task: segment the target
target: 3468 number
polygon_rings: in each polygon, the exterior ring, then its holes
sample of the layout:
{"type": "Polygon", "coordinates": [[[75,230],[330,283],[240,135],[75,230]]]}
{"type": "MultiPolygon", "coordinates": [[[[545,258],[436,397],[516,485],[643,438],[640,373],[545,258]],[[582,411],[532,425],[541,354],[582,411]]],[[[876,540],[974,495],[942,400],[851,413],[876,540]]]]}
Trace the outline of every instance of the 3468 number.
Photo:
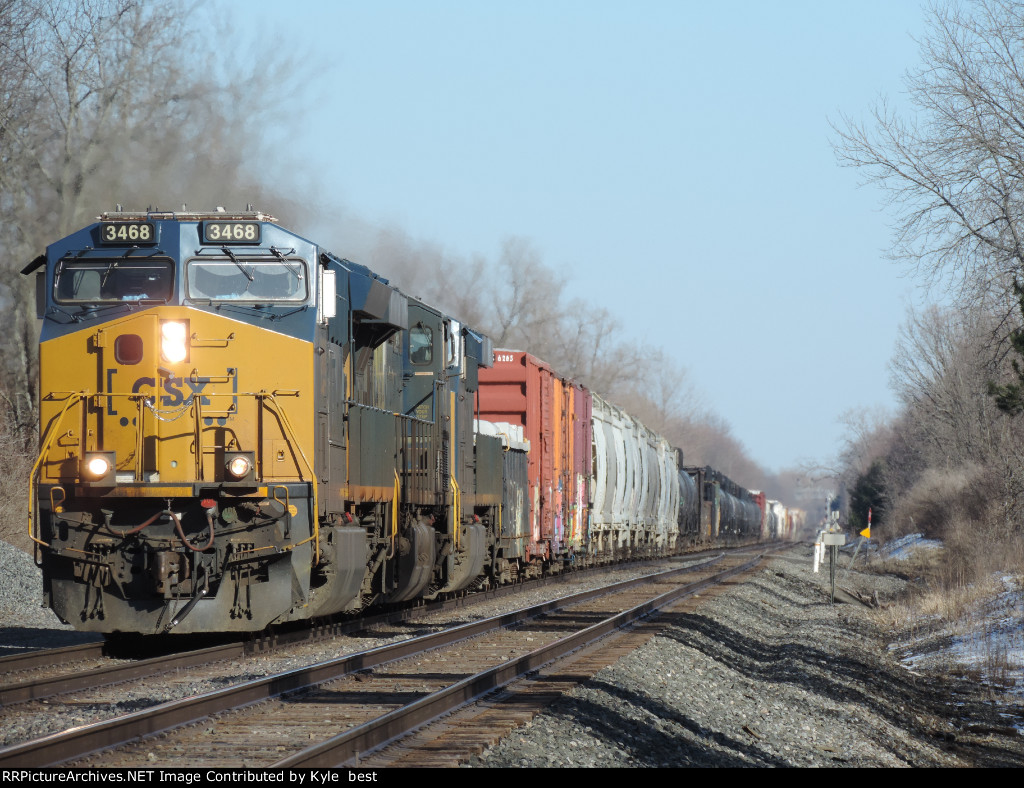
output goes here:
{"type": "Polygon", "coordinates": [[[105,243],[138,242],[150,242],[156,239],[154,227],[151,223],[123,222],[103,224],[101,228],[101,240],[105,243]]]}
{"type": "Polygon", "coordinates": [[[208,222],[203,225],[205,242],[241,242],[255,243],[260,241],[260,229],[258,223],[250,222],[208,222]]]}

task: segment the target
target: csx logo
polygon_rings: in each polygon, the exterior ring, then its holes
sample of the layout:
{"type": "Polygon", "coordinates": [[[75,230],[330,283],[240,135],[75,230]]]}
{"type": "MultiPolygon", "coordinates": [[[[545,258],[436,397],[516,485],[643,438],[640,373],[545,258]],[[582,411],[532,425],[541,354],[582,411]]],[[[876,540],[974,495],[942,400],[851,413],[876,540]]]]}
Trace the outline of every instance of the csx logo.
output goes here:
{"type": "MultiPolygon", "coordinates": [[[[161,392],[158,403],[160,407],[172,407],[190,404],[195,396],[199,396],[201,406],[208,406],[211,402],[210,398],[202,393],[210,384],[209,379],[194,379],[178,377],[157,379],[147,376],[140,376],[131,383],[131,393],[136,394],[151,391],[155,393],[161,392]]],[[[115,377],[120,370],[116,369],[107,369],[107,391],[115,391],[115,377]]],[[[232,394],[237,394],[237,377],[234,369],[227,369],[227,375],[231,381],[232,394]]],[[[118,415],[114,398],[109,398],[107,411],[108,415],[114,416],[118,415]]],[[[236,403],[236,398],[232,396],[232,404],[236,403]]]]}

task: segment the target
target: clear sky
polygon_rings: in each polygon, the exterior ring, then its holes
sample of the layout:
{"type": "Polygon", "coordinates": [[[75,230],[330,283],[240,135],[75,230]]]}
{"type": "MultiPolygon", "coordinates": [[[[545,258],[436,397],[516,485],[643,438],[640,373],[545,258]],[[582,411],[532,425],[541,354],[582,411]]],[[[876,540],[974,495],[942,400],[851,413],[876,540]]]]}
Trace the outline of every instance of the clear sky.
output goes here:
{"type": "MultiPolygon", "coordinates": [[[[418,0],[251,2],[220,1],[241,24],[258,27],[259,46],[290,52],[319,65],[311,73],[310,93],[283,107],[295,182],[320,184],[316,199],[373,225],[399,226],[415,239],[437,243],[456,254],[497,258],[503,239],[513,234],[531,239],[547,264],[567,275],[571,293],[614,313],[630,341],[657,343],[688,369],[692,380],[758,462],[771,470],[836,454],[842,429],[836,418],[851,406],[891,405],[887,365],[907,304],[922,295],[885,256],[890,236],[881,193],[835,163],[829,121],[844,112],[860,118],[883,93],[900,102],[903,72],[916,63],[925,12],[914,2],[728,2],[557,0],[418,0]]],[[[335,234],[332,250],[357,258],[335,234]]],[[[316,239],[319,228],[294,228],[316,239]]]]}

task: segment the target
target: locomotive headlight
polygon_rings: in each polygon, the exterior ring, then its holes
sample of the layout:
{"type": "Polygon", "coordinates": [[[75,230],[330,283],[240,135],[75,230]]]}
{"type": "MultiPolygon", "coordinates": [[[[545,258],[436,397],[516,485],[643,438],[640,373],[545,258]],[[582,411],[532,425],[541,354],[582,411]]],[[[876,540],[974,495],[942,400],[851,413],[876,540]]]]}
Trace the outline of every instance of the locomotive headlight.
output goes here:
{"type": "Polygon", "coordinates": [[[165,360],[172,363],[176,363],[186,360],[188,355],[187,340],[188,332],[186,323],[171,321],[166,321],[161,324],[161,351],[165,360]]]}
{"type": "Polygon", "coordinates": [[[231,474],[236,477],[241,477],[248,473],[250,466],[249,461],[244,457],[236,457],[231,460],[228,467],[231,474]]]}
{"type": "Polygon", "coordinates": [[[99,486],[115,486],[115,452],[86,452],[82,459],[80,467],[80,477],[83,483],[99,486]]]}
{"type": "Polygon", "coordinates": [[[102,456],[95,456],[86,461],[86,467],[89,474],[94,477],[101,477],[110,471],[110,464],[107,458],[102,456]]]}
{"type": "Polygon", "coordinates": [[[254,468],[254,453],[250,452],[232,452],[225,455],[225,467],[228,479],[234,481],[254,481],[255,477],[254,468]]]}

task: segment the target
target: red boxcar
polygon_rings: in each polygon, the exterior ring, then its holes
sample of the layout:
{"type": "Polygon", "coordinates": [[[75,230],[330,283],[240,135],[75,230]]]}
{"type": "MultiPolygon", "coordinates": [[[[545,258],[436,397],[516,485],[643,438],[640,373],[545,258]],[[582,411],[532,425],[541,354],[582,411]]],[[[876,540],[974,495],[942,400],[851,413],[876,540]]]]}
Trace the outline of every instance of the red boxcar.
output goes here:
{"type": "Polygon", "coordinates": [[[579,384],[560,376],[542,360],[522,351],[496,350],[493,367],[479,369],[478,418],[497,424],[506,423],[522,426],[530,446],[528,469],[531,539],[525,558],[529,561],[571,561],[585,554],[589,541],[589,514],[591,463],[592,398],[590,392],[579,384]]]}

